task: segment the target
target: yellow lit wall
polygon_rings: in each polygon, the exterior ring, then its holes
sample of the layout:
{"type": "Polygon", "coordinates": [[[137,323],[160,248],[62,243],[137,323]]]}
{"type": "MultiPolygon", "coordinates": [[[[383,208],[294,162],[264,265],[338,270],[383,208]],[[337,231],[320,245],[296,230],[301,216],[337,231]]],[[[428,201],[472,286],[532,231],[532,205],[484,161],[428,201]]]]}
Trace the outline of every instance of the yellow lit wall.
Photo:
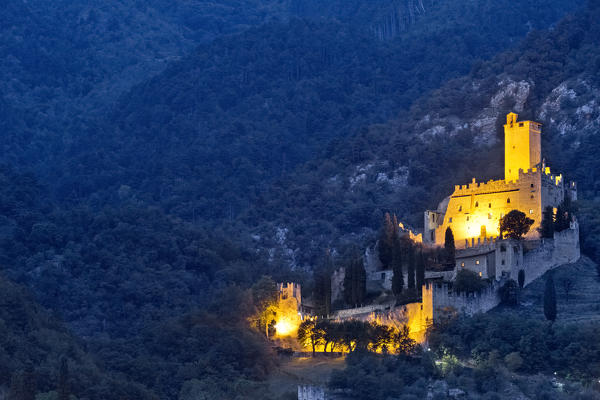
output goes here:
{"type": "Polygon", "coordinates": [[[527,173],[521,172],[516,182],[507,183],[503,181],[490,181],[486,183],[478,183],[474,181],[470,185],[458,186],[449,201],[443,219],[443,223],[435,229],[435,243],[440,245],[444,243],[446,227],[450,227],[453,232],[456,248],[466,247],[466,239],[471,244],[475,242],[499,237],[499,223],[501,218],[512,210],[516,209],[523,212],[534,221],[527,237],[532,238],[538,235],[536,228],[540,225],[542,211],[541,194],[542,171],[535,170],[527,173]]]}

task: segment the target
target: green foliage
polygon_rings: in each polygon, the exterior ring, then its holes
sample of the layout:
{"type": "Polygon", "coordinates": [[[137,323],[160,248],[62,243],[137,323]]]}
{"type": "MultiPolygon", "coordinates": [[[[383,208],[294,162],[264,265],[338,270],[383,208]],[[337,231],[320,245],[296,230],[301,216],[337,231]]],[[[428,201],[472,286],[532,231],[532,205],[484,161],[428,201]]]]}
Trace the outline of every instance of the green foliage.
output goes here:
{"type": "Polygon", "coordinates": [[[523,360],[519,354],[518,352],[514,352],[507,354],[504,358],[504,362],[507,368],[511,371],[516,372],[520,369],[523,364],[523,360]]]}
{"type": "Polygon", "coordinates": [[[327,261],[326,264],[315,269],[313,276],[314,276],[315,288],[313,292],[313,299],[317,314],[318,315],[327,317],[332,311],[332,286],[331,278],[333,270],[331,261],[327,261]]]}
{"type": "Polygon", "coordinates": [[[517,284],[514,280],[510,279],[503,284],[500,288],[498,292],[502,303],[506,305],[512,306],[516,306],[518,303],[518,288],[517,284]]]}
{"type": "Polygon", "coordinates": [[[544,304],[544,315],[546,319],[552,322],[556,321],[557,314],[556,291],[552,272],[546,277],[543,306],[544,304]]]}
{"type": "Polygon", "coordinates": [[[534,221],[527,217],[525,213],[518,210],[512,210],[500,219],[500,232],[502,237],[510,238],[512,239],[519,240],[525,235],[529,232],[530,227],[534,221]]]}
{"type": "Polygon", "coordinates": [[[490,352],[496,351],[500,359],[505,361],[507,367],[515,368],[512,358],[516,358],[513,353],[517,353],[522,361],[519,371],[530,374],[542,373],[552,375],[555,371],[560,376],[568,376],[575,379],[591,380],[595,378],[600,371],[600,341],[600,327],[596,324],[555,326],[550,330],[545,320],[525,318],[503,313],[490,313],[472,316],[455,318],[443,326],[434,326],[429,337],[429,344],[433,352],[441,357],[447,351],[462,359],[485,359],[490,352]]]}
{"type": "Polygon", "coordinates": [[[462,269],[457,272],[455,280],[453,284],[453,288],[455,292],[460,293],[469,293],[478,292],[487,287],[488,283],[484,280],[476,273],[467,269],[462,269]]]}
{"type": "Polygon", "coordinates": [[[346,264],[343,285],[344,300],[349,306],[357,307],[362,305],[366,296],[366,272],[362,257],[355,254],[351,258],[346,264]]]}
{"type": "Polygon", "coordinates": [[[394,251],[397,247],[398,235],[398,224],[396,216],[391,217],[389,213],[386,213],[380,236],[378,242],[378,246],[377,248],[379,257],[384,269],[388,269],[394,262],[394,258],[398,256],[394,251]]]}
{"type": "Polygon", "coordinates": [[[554,236],[555,223],[554,220],[554,212],[552,206],[547,206],[544,210],[542,216],[542,220],[541,225],[539,229],[542,237],[545,238],[553,238],[554,236]]]}
{"type": "Polygon", "coordinates": [[[445,250],[446,262],[450,265],[455,265],[455,245],[454,236],[451,228],[448,226],[445,232],[444,249],[445,250]]]}
{"type": "Polygon", "coordinates": [[[408,253],[407,276],[407,289],[414,291],[416,287],[415,266],[416,268],[415,254],[415,250],[412,246],[408,246],[408,253]]]}
{"type": "Polygon", "coordinates": [[[404,393],[414,393],[417,399],[426,397],[426,385],[423,379],[429,378],[433,369],[419,358],[405,357],[383,357],[363,352],[355,352],[346,357],[346,368],[332,372],[329,388],[344,390],[345,394],[353,399],[383,400],[391,398],[399,398],[404,393]]]}

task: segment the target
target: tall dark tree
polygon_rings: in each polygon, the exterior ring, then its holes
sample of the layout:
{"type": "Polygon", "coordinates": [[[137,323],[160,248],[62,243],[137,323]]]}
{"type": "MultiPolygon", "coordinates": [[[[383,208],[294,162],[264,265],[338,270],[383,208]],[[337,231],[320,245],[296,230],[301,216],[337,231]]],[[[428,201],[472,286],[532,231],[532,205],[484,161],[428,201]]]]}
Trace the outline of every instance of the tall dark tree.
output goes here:
{"type": "Polygon", "coordinates": [[[455,254],[456,252],[454,236],[451,228],[447,227],[445,234],[444,248],[445,258],[445,262],[450,265],[455,265],[455,254]]]}
{"type": "Polygon", "coordinates": [[[393,272],[392,281],[392,291],[396,296],[400,295],[404,287],[404,281],[402,264],[403,264],[402,250],[399,241],[397,240],[394,246],[394,255],[392,265],[393,272]]]}
{"type": "Polygon", "coordinates": [[[415,275],[415,250],[412,246],[408,246],[408,254],[407,277],[407,287],[409,290],[413,290],[416,288],[415,275]]]}
{"type": "Polygon", "coordinates": [[[11,400],[35,400],[37,389],[35,374],[35,372],[32,365],[28,365],[24,372],[17,373],[12,376],[8,399],[11,400]]]}
{"type": "Polygon", "coordinates": [[[557,314],[556,291],[552,273],[550,273],[546,280],[544,295],[544,314],[547,320],[553,322],[556,320],[557,314]]]}
{"type": "Polygon", "coordinates": [[[560,232],[570,227],[570,219],[569,212],[566,208],[564,202],[557,207],[557,210],[554,225],[554,229],[556,232],[560,232]]]}
{"type": "Polygon", "coordinates": [[[70,400],[70,389],[68,361],[64,356],[61,360],[61,362],[58,377],[58,383],[57,388],[58,400],[70,400]]]}
{"type": "Polygon", "coordinates": [[[315,287],[314,292],[314,300],[317,313],[322,316],[328,316],[331,312],[331,295],[332,291],[331,284],[331,275],[333,271],[333,262],[330,255],[328,254],[322,264],[314,270],[314,276],[315,287]]]}
{"type": "Polygon", "coordinates": [[[386,213],[384,219],[383,225],[378,243],[378,249],[379,259],[386,270],[393,261],[394,251],[398,236],[398,226],[396,216],[392,216],[388,213],[386,213]]]}
{"type": "Polygon", "coordinates": [[[518,283],[520,288],[523,289],[525,280],[525,271],[522,269],[520,269],[518,273],[518,283]]]}
{"type": "Polygon", "coordinates": [[[359,306],[363,303],[366,296],[366,272],[361,255],[354,255],[346,266],[344,280],[343,284],[344,288],[344,298],[347,304],[355,307],[359,306]]]}
{"type": "Polygon", "coordinates": [[[500,219],[500,232],[502,237],[504,237],[519,240],[526,234],[528,233],[530,228],[534,221],[526,216],[525,213],[518,210],[513,210],[500,219]]]}
{"type": "Polygon", "coordinates": [[[553,238],[554,234],[554,224],[555,226],[554,218],[554,214],[553,207],[548,206],[543,210],[541,225],[539,229],[540,233],[543,238],[553,238]]]}
{"type": "Polygon", "coordinates": [[[422,249],[421,251],[420,249],[417,259],[416,266],[416,278],[417,290],[420,296],[422,291],[422,287],[425,282],[425,260],[422,249]]]}

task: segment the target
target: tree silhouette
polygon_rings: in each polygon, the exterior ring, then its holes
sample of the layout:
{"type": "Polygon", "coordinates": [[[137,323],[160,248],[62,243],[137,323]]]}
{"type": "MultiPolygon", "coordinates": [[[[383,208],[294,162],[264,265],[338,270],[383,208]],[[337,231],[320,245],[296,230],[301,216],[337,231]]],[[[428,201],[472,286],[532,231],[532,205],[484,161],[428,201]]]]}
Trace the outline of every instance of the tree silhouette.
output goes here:
{"type": "Polygon", "coordinates": [[[528,233],[530,228],[534,221],[526,216],[524,213],[518,210],[513,210],[506,214],[500,221],[500,230],[501,236],[506,237],[513,239],[520,240],[522,236],[528,233]]]}
{"type": "Polygon", "coordinates": [[[453,233],[451,228],[448,226],[445,232],[444,251],[447,264],[455,265],[455,242],[453,233]]]}

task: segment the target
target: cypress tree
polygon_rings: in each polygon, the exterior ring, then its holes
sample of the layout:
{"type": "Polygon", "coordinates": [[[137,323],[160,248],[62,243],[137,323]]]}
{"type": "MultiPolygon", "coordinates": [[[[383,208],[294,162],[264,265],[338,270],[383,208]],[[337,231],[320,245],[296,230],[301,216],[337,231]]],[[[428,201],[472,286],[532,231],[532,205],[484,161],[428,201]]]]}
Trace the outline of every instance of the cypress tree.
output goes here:
{"type": "Polygon", "coordinates": [[[550,273],[546,280],[544,296],[544,314],[547,320],[554,322],[556,318],[557,314],[556,294],[554,282],[552,273],[550,273]]]}
{"type": "Polygon", "coordinates": [[[381,234],[378,243],[378,252],[380,261],[383,265],[384,269],[388,268],[391,263],[393,259],[393,250],[398,233],[398,226],[395,222],[395,216],[393,220],[389,213],[385,213],[384,222],[381,234]]]}
{"type": "Polygon", "coordinates": [[[410,247],[409,245],[409,250],[408,254],[409,256],[407,272],[407,287],[408,289],[412,289],[414,290],[416,286],[415,277],[415,252],[411,245],[410,247]]]}
{"type": "Polygon", "coordinates": [[[400,295],[403,289],[404,285],[403,273],[402,268],[402,254],[400,244],[397,240],[394,247],[394,256],[392,264],[393,269],[392,286],[392,291],[396,296],[400,295]]]}
{"type": "Polygon", "coordinates": [[[563,204],[562,204],[557,207],[557,211],[554,224],[554,231],[559,232],[560,232],[566,229],[570,226],[568,213],[563,204]]]}
{"type": "Polygon", "coordinates": [[[363,303],[366,296],[366,272],[361,256],[354,256],[350,261],[345,270],[344,285],[344,298],[347,304],[356,307],[363,303]]]}
{"type": "Polygon", "coordinates": [[[542,238],[553,238],[554,234],[554,224],[555,226],[553,209],[551,206],[547,206],[544,210],[542,217],[541,227],[539,228],[542,238]]]}
{"type": "Polygon", "coordinates": [[[417,290],[420,296],[422,289],[422,287],[425,281],[425,261],[424,256],[422,250],[420,250],[418,258],[417,256],[416,274],[416,278],[417,290]]]}
{"type": "Polygon", "coordinates": [[[444,248],[445,252],[446,263],[448,264],[455,265],[455,243],[453,233],[450,227],[447,227],[445,234],[444,248]]]}
{"type": "Polygon", "coordinates": [[[518,273],[518,281],[519,287],[522,289],[524,287],[525,277],[525,272],[522,268],[518,273]]]}
{"type": "Polygon", "coordinates": [[[366,272],[363,261],[362,258],[358,258],[357,263],[358,288],[357,293],[357,300],[358,304],[363,304],[366,298],[366,272]]]}
{"type": "Polygon", "coordinates": [[[70,391],[69,376],[68,363],[67,359],[63,357],[61,361],[59,372],[58,381],[57,391],[58,395],[58,400],[70,400],[70,391]]]}

